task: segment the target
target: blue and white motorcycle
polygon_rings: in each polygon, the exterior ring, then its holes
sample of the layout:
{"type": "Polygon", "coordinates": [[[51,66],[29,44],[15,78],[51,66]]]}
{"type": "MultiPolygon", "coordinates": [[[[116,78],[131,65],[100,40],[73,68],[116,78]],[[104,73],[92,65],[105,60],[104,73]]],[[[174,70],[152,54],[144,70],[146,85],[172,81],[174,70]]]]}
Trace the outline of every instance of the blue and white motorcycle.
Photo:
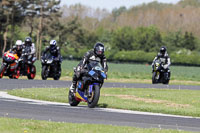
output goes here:
{"type": "Polygon", "coordinates": [[[104,78],[105,80],[107,76],[106,75],[101,64],[99,62],[95,61],[90,61],[88,65],[87,66],[87,70],[86,74],[83,75],[85,76],[82,76],[81,80],[78,81],[76,87],[76,91],[75,93],[70,91],[68,95],[69,103],[72,106],[77,106],[81,101],[86,102],[87,102],[89,108],[94,108],[98,103],[98,102],[100,95],[100,90],[104,82],[104,78]]]}

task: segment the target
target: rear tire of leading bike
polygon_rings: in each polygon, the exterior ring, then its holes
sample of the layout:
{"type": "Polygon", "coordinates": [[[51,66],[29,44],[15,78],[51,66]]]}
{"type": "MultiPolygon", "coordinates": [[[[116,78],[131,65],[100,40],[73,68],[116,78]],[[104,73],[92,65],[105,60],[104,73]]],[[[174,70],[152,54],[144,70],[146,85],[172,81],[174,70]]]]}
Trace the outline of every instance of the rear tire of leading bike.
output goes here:
{"type": "Polygon", "coordinates": [[[48,76],[47,71],[47,66],[45,64],[42,68],[41,76],[43,80],[46,80],[47,78],[47,74],[48,76]]]}
{"type": "Polygon", "coordinates": [[[89,99],[88,97],[88,101],[87,104],[88,102],[88,106],[89,108],[93,108],[97,105],[100,95],[100,86],[98,85],[94,85],[93,88],[92,95],[89,99]]]}
{"type": "Polygon", "coordinates": [[[71,106],[77,106],[80,102],[81,101],[77,101],[75,98],[74,93],[69,90],[68,97],[68,101],[71,106]]]}
{"type": "Polygon", "coordinates": [[[168,79],[164,81],[163,84],[168,85],[169,83],[169,79],[168,79]]]}
{"type": "Polygon", "coordinates": [[[59,80],[61,76],[61,69],[57,68],[56,71],[56,73],[53,78],[55,80],[59,80]]]}
{"type": "Polygon", "coordinates": [[[6,66],[4,65],[2,65],[0,69],[0,77],[1,79],[4,75],[5,69],[6,71],[6,66]]]}
{"type": "Polygon", "coordinates": [[[59,80],[61,75],[62,74],[54,74],[56,75],[52,78],[55,80],[59,80]]]}

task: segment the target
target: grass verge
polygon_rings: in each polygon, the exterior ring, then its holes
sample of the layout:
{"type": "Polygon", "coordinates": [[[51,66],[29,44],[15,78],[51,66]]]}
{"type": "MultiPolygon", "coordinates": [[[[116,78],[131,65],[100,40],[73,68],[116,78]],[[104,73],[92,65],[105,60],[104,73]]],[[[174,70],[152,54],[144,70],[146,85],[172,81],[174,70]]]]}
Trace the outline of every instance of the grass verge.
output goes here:
{"type": "Polygon", "coordinates": [[[33,120],[16,119],[12,118],[0,118],[0,132],[3,133],[59,133],[80,133],[78,132],[85,133],[131,133],[188,133],[190,132],[174,130],[158,129],[153,128],[149,129],[139,128],[130,127],[122,126],[118,126],[94,124],[80,124],[70,123],[56,122],[52,122],[33,120]]]}
{"type": "MultiPolygon", "coordinates": [[[[188,116],[200,117],[200,91],[194,90],[181,90],[159,89],[143,89],[123,88],[102,88],[101,90],[101,94],[100,99],[98,105],[99,107],[108,108],[126,109],[130,110],[160,113],[179,115],[188,116]]],[[[28,98],[44,100],[49,101],[63,102],[66,103],[68,102],[68,89],[64,88],[33,88],[29,89],[9,90],[8,93],[14,95],[28,98]]],[[[80,104],[84,104],[86,103],[82,103],[80,104]]]]}
{"type": "MultiPolygon", "coordinates": [[[[108,63],[109,68],[108,75],[108,80],[105,82],[117,82],[136,83],[150,83],[151,85],[152,70],[151,66],[147,64],[130,64],[126,63],[122,64],[112,63],[108,63]]],[[[200,75],[196,73],[196,72],[200,71],[200,67],[179,66],[173,66],[173,65],[170,67],[171,71],[171,77],[170,84],[185,85],[200,85],[200,75]]],[[[64,60],[62,63],[62,69],[61,80],[72,80],[73,74],[73,68],[76,67],[79,62],[80,61],[64,60]]],[[[36,75],[35,79],[41,79],[41,62],[36,60],[35,64],[37,72],[36,75]]],[[[27,76],[22,76],[24,77],[20,77],[20,79],[27,79],[27,76]]],[[[48,78],[48,80],[52,80],[52,78],[48,78]]],[[[9,78],[7,77],[2,77],[5,78],[9,78]]]]}

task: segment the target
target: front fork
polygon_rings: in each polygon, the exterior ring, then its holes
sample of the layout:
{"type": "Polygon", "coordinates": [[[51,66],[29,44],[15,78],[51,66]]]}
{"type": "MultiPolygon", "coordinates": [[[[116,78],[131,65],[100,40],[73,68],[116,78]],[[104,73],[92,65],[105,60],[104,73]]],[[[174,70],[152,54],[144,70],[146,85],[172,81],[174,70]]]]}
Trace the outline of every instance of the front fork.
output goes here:
{"type": "Polygon", "coordinates": [[[91,85],[89,85],[88,93],[88,97],[91,97],[92,95],[93,84],[91,85]]]}
{"type": "Polygon", "coordinates": [[[158,71],[156,71],[156,77],[154,77],[158,80],[160,77],[160,72],[158,71]]]}
{"type": "Polygon", "coordinates": [[[88,97],[91,97],[93,92],[93,86],[96,85],[101,85],[98,83],[94,83],[89,85],[89,89],[86,91],[88,91],[87,94],[88,92],[88,97]]]}

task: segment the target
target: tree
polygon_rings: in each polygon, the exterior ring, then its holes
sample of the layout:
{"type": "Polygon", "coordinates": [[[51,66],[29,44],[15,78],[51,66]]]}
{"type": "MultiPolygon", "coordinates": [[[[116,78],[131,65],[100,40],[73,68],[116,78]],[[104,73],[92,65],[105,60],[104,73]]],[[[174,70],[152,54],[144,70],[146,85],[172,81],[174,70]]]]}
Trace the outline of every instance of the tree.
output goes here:
{"type": "Polygon", "coordinates": [[[196,43],[195,38],[192,33],[185,32],[185,33],[183,41],[183,48],[184,48],[188,49],[192,51],[196,49],[196,43]]]}
{"type": "Polygon", "coordinates": [[[132,28],[128,27],[122,27],[124,28],[119,28],[115,31],[113,32],[112,43],[113,44],[113,48],[116,48],[120,50],[120,51],[125,50],[125,51],[128,50],[133,50],[132,44],[134,40],[133,33],[133,32],[132,28]]]}
{"type": "Polygon", "coordinates": [[[139,27],[135,29],[134,34],[135,39],[133,45],[133,49],[138,50],[142,50],[146,52],[150,52],[157,51],[160,47],[161,45],[162,47],[162,39],[159,29],[155,28],[157,27],[151,26],[149,27],[139,27]]]}
{"type": "Polygon", "coordinates": [[[39,21],[38,24],[37,29],[36,44],[37,52],[37,56],[40,60],[41,49],[42,47],[42,41],[45,34],[45,29],[47,29],[48,25],[49,24],[54,20],[58,20],[58,16],[59,18],[60,16],[59,8],[60,0],[35,0],[34,4],[35,10],[37,13],[36,18],[37,16],[39,21]]]}
{"type": "Polygon", "coordinates": [[[121,15],[121,14],[127,10],[125,6],[121,6],[123,7],[113,9],[112,11],[112,15],[114,18],[115,21],[117,17],[121,15]]]}
{"type": "Polygon", "coordinates": [[[10,47],[11,47],[13,43],[14,30],[16,25],[20,25],[24,18],[24,13],[27,3],[26,5],[26,1],[14,0],[2,0],[0,3],[0,13],[1,11],[0,19],[1,21],[0,28],[1,26],[0,31],[2,32],[3,36],[4,43],[2,51],[3,54],[7,46],[7,42],[8,40],[7,38],[8,34],[10,24],[11,26],[11,30],[10,47]]]}
{"type": "Polygon", "coordinates": [[[78,17],[75,17],[72,21],[68,22],[66,27],[61,31],[62,33],[59,38],[60,39],[60,43],[64,43],[68,42],[71,46],[70,47],[74,48],[77,53],[79,49],[84,47],[85,46],[86,46],[85,40],[85,36],[86,32],[82,27],[81,25],[78,21],[78,17]]]}

